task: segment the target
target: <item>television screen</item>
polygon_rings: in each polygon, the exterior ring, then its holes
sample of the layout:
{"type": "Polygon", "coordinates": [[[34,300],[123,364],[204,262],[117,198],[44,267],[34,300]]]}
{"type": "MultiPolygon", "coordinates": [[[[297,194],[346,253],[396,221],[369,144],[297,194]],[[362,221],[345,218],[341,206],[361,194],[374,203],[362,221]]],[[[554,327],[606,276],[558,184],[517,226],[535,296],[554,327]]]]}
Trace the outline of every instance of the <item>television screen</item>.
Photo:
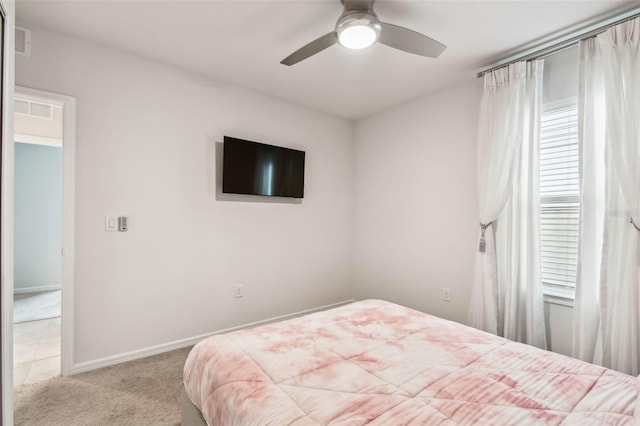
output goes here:
{"type": "Polygon", "coordinates": [[[299,198],[303,198],[304,182],[305,152],[297,150],[274,146],[225,136],[223,151],[223,180],[222,189],[223,193],[247,194],[299,198]]]}

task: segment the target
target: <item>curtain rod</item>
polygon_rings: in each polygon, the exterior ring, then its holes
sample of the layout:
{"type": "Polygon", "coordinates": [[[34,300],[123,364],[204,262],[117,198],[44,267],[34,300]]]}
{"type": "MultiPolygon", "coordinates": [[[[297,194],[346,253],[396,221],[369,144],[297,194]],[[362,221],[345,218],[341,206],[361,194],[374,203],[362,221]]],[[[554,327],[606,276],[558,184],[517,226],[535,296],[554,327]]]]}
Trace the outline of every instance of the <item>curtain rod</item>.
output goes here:
{"type": "Polygon", "coordinates": [[[588,26],[564,36],[551,41],[517,53],[494,64],[482,70],[477,73],[477,78],[481,78],[487,73],[512,64],[516,62],[538,59],[563,50],[577,44],[582,40],[595,36],[618,24],[640,17],[640,6],[631,10],[595,24],[588,26]]]}

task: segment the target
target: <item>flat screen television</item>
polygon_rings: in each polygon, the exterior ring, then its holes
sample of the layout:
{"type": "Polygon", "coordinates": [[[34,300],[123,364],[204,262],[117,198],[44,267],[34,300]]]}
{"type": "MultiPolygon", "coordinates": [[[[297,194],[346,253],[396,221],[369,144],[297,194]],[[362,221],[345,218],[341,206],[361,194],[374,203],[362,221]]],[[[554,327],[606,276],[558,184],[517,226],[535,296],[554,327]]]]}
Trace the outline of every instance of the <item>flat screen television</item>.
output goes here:
{"type": "Polygon", "coordinates": [[[223,150],[223,173],[222,192],[227,193],[298,198],[303,198],[304,186],[305,152],[297,150],[254,142],[225,136],[223,150]]]}

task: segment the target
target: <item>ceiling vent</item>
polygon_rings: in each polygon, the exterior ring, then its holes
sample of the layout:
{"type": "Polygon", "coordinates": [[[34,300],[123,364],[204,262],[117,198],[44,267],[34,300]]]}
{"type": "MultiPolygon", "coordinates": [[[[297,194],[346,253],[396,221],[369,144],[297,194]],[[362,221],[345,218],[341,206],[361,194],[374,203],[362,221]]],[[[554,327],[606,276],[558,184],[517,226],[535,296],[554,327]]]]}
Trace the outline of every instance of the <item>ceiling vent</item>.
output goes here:
{"type": "Polygon", "coordinates": [[[21,27],[15,25],[15,50],[17,54],[24,56],[31,57],[31,30],[21,27]]]}
{"type": "Polygon", "coordinates": [[[30,115],[37,117],[44,118],[53,119],[53,113],[52,106],[50,105],[40,103],[30,102],[30,115]]]}
{"type": "Polygon", "coordinates": [[[15,113],[24,114],[28,115],[30,112],[29,101],[25,100],[16,99],[15,101],[14,110],[15,113]]]}
{"type": "Polygon", "coordinates": [[[53,119],[53,106],[48,104],[21,99],[15,99],[14,104],[14,112],[18,114],[22,114],[40,118],[53,119]]]}

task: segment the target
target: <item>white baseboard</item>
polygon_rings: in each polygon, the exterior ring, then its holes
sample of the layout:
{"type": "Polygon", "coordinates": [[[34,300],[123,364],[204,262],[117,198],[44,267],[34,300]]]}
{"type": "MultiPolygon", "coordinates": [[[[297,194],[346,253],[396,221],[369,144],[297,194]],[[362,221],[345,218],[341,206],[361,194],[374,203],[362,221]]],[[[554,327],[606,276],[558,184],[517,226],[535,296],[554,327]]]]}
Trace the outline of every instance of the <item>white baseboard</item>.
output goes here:
{"type": "Polygon", "coordinates": [[[84,362],[73,365],[69,375],[73,375],[142,358],[182,348],[193,345],[206,338],[215,335],[258,326],[289,319],[316,312],[322,311],[355,302],[354,298],[344,301],[275,317],[270,318],[233,327],[183,339],[163,344],[89,361],[84,362]]]}
{"type": "Polygon", "coordinates": [[[62,289],[60,285],[51,285],[49,286],[38,286],[22,288],[15,288],[14,286],[14,294],[18,294],[36,292],[58,290],[62,289]]]}

